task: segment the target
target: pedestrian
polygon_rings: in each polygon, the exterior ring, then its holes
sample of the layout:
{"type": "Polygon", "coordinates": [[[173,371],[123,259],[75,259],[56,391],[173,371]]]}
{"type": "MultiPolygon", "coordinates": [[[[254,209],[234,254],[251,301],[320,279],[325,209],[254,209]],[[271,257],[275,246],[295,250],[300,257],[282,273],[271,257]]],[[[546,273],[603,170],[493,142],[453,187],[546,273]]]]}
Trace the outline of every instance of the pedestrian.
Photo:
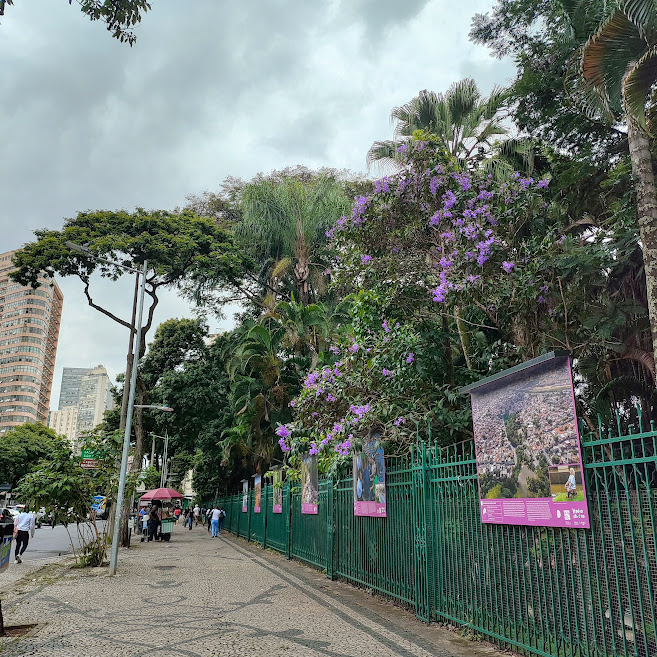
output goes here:
{"type": "Polygon", "coordinates": [[[216,505],[212,509],[210,513],[211,521],[212,537],[214,538],[218,536],[218,532],[220,512],[216,505]]]}
{"type": "Polygon", "coordinates": [[[138,527],[139,533],[143,533],[144,521],[144,519],[146,515],[146,508],[142,507],[139,512],[139,520],[138,527]]]}
{"type": "Polygon", "coordinates": [[[209,532],[210,534],[211,528],[212,510],[207,508],[206,512],[205,521],[207,525],[208,534],[209,532]]]}
{"type": "Polygon", "coordinates": [[[196,504],[193,510],[193,513],[195,521],[196,526],[198,526],[198,521],[200,513],[200,509],[198,505],[199,504],[196,504]]]}
{"type": "Polygon", "coordinates": [[[35,528],[35,516],[25,508],[14,520],[14,531],[13,536],[16,541],[15,554],[15,564],[23,563],[21,557],[25,551],[28,545],[30,537],[34,538],[35,528]]]}
{"type": "Polygon", "coordinates": [[[218,533],[220,534],[222,530],[224,522],[226,515],[225,511],[222,506],[220,510],[219,520],[218,525],[218,533]]]}
{"type": "Polygon", "coordinates": [[[193,526],[194,520],[194,514],[192,510],[190,510],[190,512],[188,516],[188,520],[185,522],[188,522],[189,526],[189,530],[191,530],[193,526]]]}
{"type": "Polygon", "coordinates": [[[178,507],[177,507],[174,512],[174,520],[176,525],[181,514],[181,509],[178,507]]]}
{"type": "Polygon", "coordinates": [[[149,529],[148,542],[153,540],[157,540],[158,529],[161,523],[157,507],[153,506],[151,509],[149,516],[149,529]]]}

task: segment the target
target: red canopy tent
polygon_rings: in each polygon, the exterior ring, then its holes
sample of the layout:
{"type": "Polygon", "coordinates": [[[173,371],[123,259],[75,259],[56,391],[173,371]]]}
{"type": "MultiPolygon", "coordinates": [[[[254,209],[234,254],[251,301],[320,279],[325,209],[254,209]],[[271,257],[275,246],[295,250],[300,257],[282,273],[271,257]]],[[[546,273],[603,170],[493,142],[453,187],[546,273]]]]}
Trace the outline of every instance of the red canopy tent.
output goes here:
{"type": "Polygon", "coordinates": [[[164,501],[169,501],[173,499],[183,499],[184,495],[173,489],[169,488],[159,488],[147,492],[139,498],[142,501],[151,501],[155,500],[164,501]]]}

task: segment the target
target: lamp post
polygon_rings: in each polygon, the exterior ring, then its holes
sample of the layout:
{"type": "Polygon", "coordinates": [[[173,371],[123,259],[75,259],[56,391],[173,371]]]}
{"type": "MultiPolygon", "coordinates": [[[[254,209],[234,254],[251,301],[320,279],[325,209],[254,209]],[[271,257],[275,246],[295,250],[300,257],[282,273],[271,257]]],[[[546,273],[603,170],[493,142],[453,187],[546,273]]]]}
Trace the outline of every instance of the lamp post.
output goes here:
{"type": "Polygon", "coordinates": [[[154,447],[155,443],[154,439],[159,438],[164,441],[164,445],[162,459],[162,465],[160,481],[160,487],[164,487],[168,473],[167,471],[168,469],[167,463],[168,457],[168,430],[165,430],[165,436],[161,436],[153,433],[153,447],[152,451],[151,466],[154,459],[154,447]]]}
{"type": "MultiPolygon", "coordinates": [[[[128,405],[118,489],[115,507],[113,534],[110,557],[109,573],[112,577],[116,572],[117,563],[122,509],[124,501],[125,489],[134,403],[137,371],[136,361],[131,370],[128,405]]],[[[134,354],[138,358],[140,349],[142,320],[147,269],[147,260],[145,260],[141,270],[92,254],[89,248],[85,245],[80,245],[67,241],[66,246],[72,250],[97,260],[108,263],[139,274],[141,276],[137,315],[137,324],[134,339],[134,354]]]]}

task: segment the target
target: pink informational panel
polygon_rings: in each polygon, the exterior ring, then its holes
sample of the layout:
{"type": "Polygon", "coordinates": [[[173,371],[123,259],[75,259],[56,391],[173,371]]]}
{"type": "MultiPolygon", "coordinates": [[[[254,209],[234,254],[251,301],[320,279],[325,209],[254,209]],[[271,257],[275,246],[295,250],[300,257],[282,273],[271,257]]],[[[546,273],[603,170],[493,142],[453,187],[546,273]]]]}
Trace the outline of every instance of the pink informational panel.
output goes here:
{"type": "Polygon", "coordinates": [[[385,474],[384,452],[377,439],[374,438],[364,443],[362,452],[353,455],[353,482],[354,516],[383,517],[387,517],[385,474]]]}
{"type": "Polygon", "coordinates": [[[241,483],[243,483],[243,491],[242,512],[247,514],[248,510],[248,482],[249,481],[245,480],[241,483]]]}
{"type": "Polygon", "coordinates": [[[319,490],[317,457],[308,455],[302,459],[301,466],[301,484],[302,488],[301,511],[302,514],[318,514],[319,490]]]}
{"type": "Polygon", "coordinates": [[[262,492],[261,481],[261,475],[255,475],[254,480],[254,513],[261,513],[261,496],[262,492]]]}
{"type": "Polygon", "coordinates": [[[487,523],[577,528],[590,528],[580,443],[576,417],[570,358],[566,353],[553,352],[462,389],[471,395],[474,434],[479,485],[481,522],[487,523]]]}
{"type": "Polygon", "coordinates": [[[273,484],[272,507],[272,512],[275,514],[281,514],[282,512],[283,499],[282,480],[282,471],[279,469],[273,471],[273,484]]]}

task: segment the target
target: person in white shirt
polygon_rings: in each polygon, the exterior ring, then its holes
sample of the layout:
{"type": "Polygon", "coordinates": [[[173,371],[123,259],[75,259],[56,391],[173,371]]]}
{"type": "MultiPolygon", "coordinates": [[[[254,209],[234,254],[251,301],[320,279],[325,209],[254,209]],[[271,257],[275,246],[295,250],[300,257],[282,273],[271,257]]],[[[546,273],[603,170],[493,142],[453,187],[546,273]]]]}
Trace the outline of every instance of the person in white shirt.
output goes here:
{"type": "Polygon", "coordinates": [[[212,538],[217,537],[219,524],[220,513],[219,509],[215,506],[211,512],[211,520],[212,538]]]}
{"type": "Polygon", "coordinates": [[[15,556],[15,564],[23,563],[21,557],[28,545],[30,536],[34,538],[35,528],[35,518],[34,514],[24,509],[14,520],[14,534],[16,539],[15,556]]]}
{"type": "Polygon", "coordinates": [[[198,526],[198,521],[200,513],[200,508],[197,503],[193,510],[194,520],[195,522],[195,526],[198,526]]]}

